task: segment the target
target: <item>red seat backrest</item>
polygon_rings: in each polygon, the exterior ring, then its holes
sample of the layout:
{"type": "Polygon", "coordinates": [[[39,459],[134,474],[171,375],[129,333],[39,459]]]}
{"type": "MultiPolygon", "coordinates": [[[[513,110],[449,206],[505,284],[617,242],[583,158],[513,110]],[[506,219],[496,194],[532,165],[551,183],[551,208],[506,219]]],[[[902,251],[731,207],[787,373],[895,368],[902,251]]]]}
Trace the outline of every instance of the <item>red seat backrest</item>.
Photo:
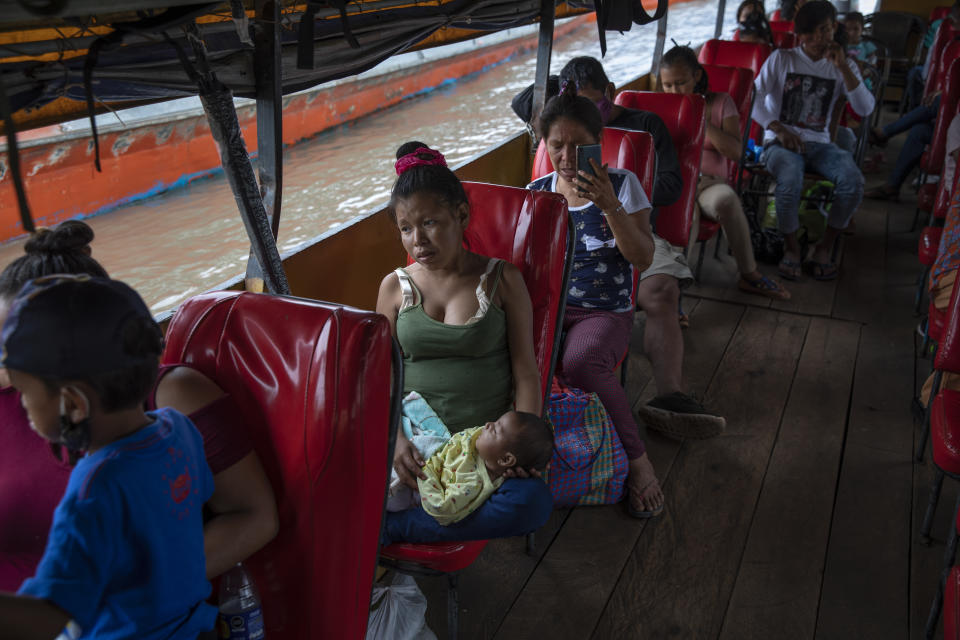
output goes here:
{"type": "Polygon", "coordinates": [[[933,9],[930,14],[929,18],[929,22],[931,23],[937,20],[945,19],[951,10],[951,6],[938,6],[933,9]]]}
{"type": "Polygon", "coordinates": [[[941,179],[938,183],[932,214],[934,218],[941,219],[946,218],[951,199],[960,187],[960,171],[955,170],[953,181],[948,184],[941,173],[941,179]]]}
{"type": "Polygon", "coordinates": [[[960,373],[960,286],[954,286],[946,313],[946,320],[942,336],[939,341],[934,364],[935,369],[956,373],[960,373]]]}
{"type": "Polygon", "coordinates": [[[946,57],[945,51],[952,41],[960,36],[960,30],[954,29],[948,21],[944,21],[940,25],[930,49],[930,65],[928,69],[923,94],[928,95],[937,91],[942,81],[946,65],[951,59],[946,57]]]}
{"type": "MultiPolygon", "coordinates": [[[[615,168],[630,170],[637,176],[645,193],[650,198],[655,187],[657,165],[655,145],[651,133],[607,127],[603,129],[601,141],[603,163],[615,168]]],[[[541,140],[534,159],[531,181],[555,171],[545,147],[545,142],[541,140]]]]}
{"type": "MultiPolygon", "coordinates": [[[[754,74],[750,69],[720,65],[705,64],[703,65],[708,77],[708,89],[712,92],[721,92],[729,94],[737,108],[741,127],[740,131],[741,137],[747,135],[747,126],[751,116],[754,93],[754,74]]],[[[737,163],[730,161],[728,165],[728,181],[731,185],[735,184],[737,169],[737,163]]]]}
{"type": "Polygon", "coordinates": [[[534,350],[541,377],[541,389],[548,394],[557,355],[563,310],[572,261],[573,240],[566,199],[558,194],[484,183],[463,182],[471,205],[471,217],[465,233],[465,245],[472,251],[488,256],[504,259],[517,267],[523,276],[533,307],[534,350]]]}
{"type": "Polygon", "coordinates": [[[277,537],[246,561],[260,591],[267,638],[363,638],[366,628],[390,463],[392,340],[387,319],[375,313],[296,298],[237,292],[218,292],[197,296],[185,302],[168,325],[164,363],[187,363],[211,378],[232,397],[248,420],[255,449],[272,484],[278,508],[280,527],[277,537]]]}
{"type": "Polygon", "coordinates": [[[772,32],[795,32],[795,24],[793,21],[781,20],[770,20],[769,23],[772,32]]]}
{"type": "Polygon", "coordinates": [[[933,134],[922,164],[923,170],[929,174],[935,175],[941,173],[945,154],[947,131],[951,122],[958,111],[958,102],[960,102],[960,40],[947,47],[947,53],[953,55],[952,61],[946,67],[943,84],[940,104],[934,126],[933,134]]]}
{"type": "Polygon", "coordinates": [[[746,43],[715,39],[711,39],[706,42],[701,49],[698,58],[701,63],[748,68],[756,75],[773,49],[768,45],[757,43],[746,43]]]}
{"type": "Polygon", "coordinates": [[[798,47],[798,38],[793,32],[785,31],[779,31],[781,32],[774,31],[772,34],[773,41],[776,47],[782,49],[788,49],[798,47]]]}
{"type": "Polygon", "coordinates": [[[769,19],[771,21],[782,21],[781,9],[776,9],[771,15],[769,19]]]}
{"type": "Polygon", "coordinates": [[[703,96],[631,91],[622,91],[617,96],[615,102],[623,106],[653,112],[661,118],[670,132],[680,163],[683,190],[679,199],[671,205],[658,208],[656,223],[656,234],[676,246],[686,247],[689,242],[705,132],[705,102],[703,96]]]}

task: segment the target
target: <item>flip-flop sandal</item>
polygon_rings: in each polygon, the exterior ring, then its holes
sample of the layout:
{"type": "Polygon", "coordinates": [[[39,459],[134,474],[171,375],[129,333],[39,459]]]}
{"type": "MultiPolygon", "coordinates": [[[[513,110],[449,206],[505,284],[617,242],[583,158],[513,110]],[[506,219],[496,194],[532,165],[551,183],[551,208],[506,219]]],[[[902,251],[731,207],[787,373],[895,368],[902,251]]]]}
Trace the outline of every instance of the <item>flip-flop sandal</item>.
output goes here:
{"type": "MultiPolygon", "coordinates": [[[[648,519],[659,515],[663,512],[665,504],[661,504],[658,508],[651,510],[640,510],[632,507],[629,493],[630,489],[628,487],[627,490],[628,494],[625,501],[628,514],[632,517],[640,519],[648,519]]],[[[647,491],[656,481],[652,481],[642,489],[640,493],[640,499],[643,500],[647,491]]]]}
{"type": "Polygon", "coordinates": [[[790,300],[791,294],[778,283],[764,276],[756,280],[749,280],[741,275],[738,284],[738,288],[742,291],[753,294],[765,296],[777,300],[790,300]]]}
{"type": "Polygon", "coordinates": [[[839,265],[833,262],[827,262],[823,263],[812,260],[807,260],[804,265],[809,269],[811,275],[815,280],[822,281],[828,281],[836,279],[839,273],[839,265]]]}
{"type": "Polygon", "coordinates": [[[802,272],[802,266],[800,262],[787,258],[783,258],[778,265],[778,272],[781,277],[785,279],[794,281],[799,280],[802,272]]]}

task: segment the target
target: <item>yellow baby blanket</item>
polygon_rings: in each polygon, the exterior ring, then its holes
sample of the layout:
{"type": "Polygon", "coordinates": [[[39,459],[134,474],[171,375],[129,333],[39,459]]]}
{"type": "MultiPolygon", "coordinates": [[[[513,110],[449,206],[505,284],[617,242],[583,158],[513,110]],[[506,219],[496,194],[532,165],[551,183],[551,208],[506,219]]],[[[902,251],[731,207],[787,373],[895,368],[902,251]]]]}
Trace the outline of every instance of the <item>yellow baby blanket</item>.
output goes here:
{"type": "Polygon", "coordinates": [[[424,510],[444,526],[460,521],[479,507],[503,482],[502,477],[492,481],[484,463],[477,453],[475,443],[484,427],[475,427],[454,434],[448,442],[428,460],[423,470],[428,479],[417,479],[424,510]]]}

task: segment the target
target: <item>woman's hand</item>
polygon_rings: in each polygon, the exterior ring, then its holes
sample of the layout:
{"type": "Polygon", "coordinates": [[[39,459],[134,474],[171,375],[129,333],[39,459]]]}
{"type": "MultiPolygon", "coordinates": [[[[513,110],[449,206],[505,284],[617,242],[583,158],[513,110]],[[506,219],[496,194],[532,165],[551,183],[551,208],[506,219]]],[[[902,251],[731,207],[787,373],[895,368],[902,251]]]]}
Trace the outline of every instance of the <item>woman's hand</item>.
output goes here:
{"type": "Polygon", "coordinates": [[[400,480],[405,484],[415,490],[418,488],[417,483],[417,478],[426,479],[426,475],[422,471],[425,462],[417,449],[402,433],[398,433],[395,448],[394,460],[393,464],[400,480]]]}
{"type": "Polygon", "coordinates": [[[516,466],[505,470],[502,475],[505,478],[527,478],[534,477],[542,480],[543,478],[542,472],[536,469],[528,469],[516,466]]]}
{"type": "Polygon", "coordinates": [[[591,165],[596,175],[592,175],[584,170],[579,170],[578,175],[573,182],[580,195],[586,198],[603,211],[612,211],[618,208],[620,204],[611,182],[607,171],[608,165],[599,166],[594,159],[590,158],[591,165]]]}

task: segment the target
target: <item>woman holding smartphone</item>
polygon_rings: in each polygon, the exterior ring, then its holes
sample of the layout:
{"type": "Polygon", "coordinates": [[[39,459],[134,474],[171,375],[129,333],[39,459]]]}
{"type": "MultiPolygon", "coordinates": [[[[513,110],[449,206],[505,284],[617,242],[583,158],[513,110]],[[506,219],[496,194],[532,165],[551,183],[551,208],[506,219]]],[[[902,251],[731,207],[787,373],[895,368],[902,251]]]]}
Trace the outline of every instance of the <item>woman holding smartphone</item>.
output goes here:
{"type": "MultiPolygon", "coordinates": [[[[572,84],[567,84],[545,107],[540,117],[539,128],[555,171],[527,186],[531,189],[558,192],[566,197],[576,232],[574,262],[563,326],[566,335],[562,348],[559,374],[568,385],[597,393],[611,417],[626,451],[630,463],[628,510],[633,517],[648,518],[659,514],[663,508],[663,495],[624,390],[613,372],[628,349],[633,323],[634,303],[633,296],[634,274],[646,270],[653,261],[655,245],[650,223],[651,205],[636,176],[629,171],[599,165],[593,157],[589,159],[592,172],[577,166],[578,147],[599,144],[603,125],[600,112],[591,100],[577,95],[572,84]]],[[[586,157],[589,150],[581,149],[579,156],[586,157]]]]}

